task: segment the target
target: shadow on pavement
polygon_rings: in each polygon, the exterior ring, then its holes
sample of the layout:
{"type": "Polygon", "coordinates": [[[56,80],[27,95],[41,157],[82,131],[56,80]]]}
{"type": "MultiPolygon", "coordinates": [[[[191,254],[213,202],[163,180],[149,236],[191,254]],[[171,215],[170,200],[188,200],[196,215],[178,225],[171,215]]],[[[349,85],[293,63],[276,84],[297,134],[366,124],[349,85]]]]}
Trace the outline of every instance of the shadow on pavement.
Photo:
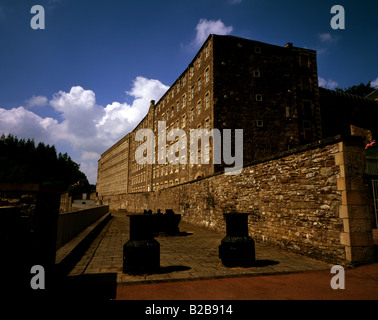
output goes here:
{"type": "Polygon", "coordinates": [[[102,274],[86,274],[78,276],[63,277],[55,286],[54,291],[54,296],[57,298],[61,298],[65,300],[74,300],[78,299],[93,300],[104,300],[115,299],[116,295],[117,281],[117,273],[106,273],[102,274]]]}
{"type": "Polygon", "coordinates": [[[160,267],[159,271],[156,273],[161,274],[170,273],[174,272],[183,271],[191,270],[191,268],[187,266],[183,266],[179,265],[180,266],[174,266],[160,267]]]}
{"type": "Polygon", "coordinates": [[[276,265],[280,263],[278,261],[270,260],[257,260],[253,265],[253,267],[264,267],[272,265],[276,265]]]}

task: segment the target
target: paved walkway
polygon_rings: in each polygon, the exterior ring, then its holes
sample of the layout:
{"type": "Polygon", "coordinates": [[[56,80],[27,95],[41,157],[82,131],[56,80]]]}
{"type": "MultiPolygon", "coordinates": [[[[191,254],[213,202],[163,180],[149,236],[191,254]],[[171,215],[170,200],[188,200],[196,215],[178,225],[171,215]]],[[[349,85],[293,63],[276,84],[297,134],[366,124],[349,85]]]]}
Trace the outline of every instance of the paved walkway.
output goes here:
{"type": "Polygon", "coordinates": [[[117,274],[117,284],[124,285],[148,283],[177,280],[192,280],[251,275],[263,275],[314,270],[330,270],[332,265],[306,257],[287,252],[258,243],[255,244],[257,265],[251,268],[227,268],[222,265],[218,255],[218,248],[224,235],[220,233],[202,229],[184,222],[180,222],[180,236],[159,236],[155,238],[160,244],[160,261],[161,269],[158,274],[137,276],[122,274],[123,252],[123,245],[129,240],[129,219],[126,214],[116,213],[108,224],[92,244],[83,257],[69,275],[74,276],[86,274],[117,274]]]}
{"type": "Polygon", "coordinates": [[[61,294],[80,300],[84,297],[90,299],[145,300],[210,300],[307,299],[326,299],[330,300],[351,299],[365,300],[370,299],[378,300],[378,264],[346,270],[346,290],[333,290],[329,284],[333,276],[330,272],[332,265],[303,256],[291,253],[255,242],[257,264],[250,268],[227,268],[222,265],[218,255],[218,248],[222,238],[226,235],[202,229],[184,222],[180,223],[181,236],[159,236],[155,238],[160,244],[160,260],[161,270],[158,274],[137,276],[122,274],[123,246],[129,239],[129,219],[126,214],[116,212],[80,260],[64,280],[61,294]]]}

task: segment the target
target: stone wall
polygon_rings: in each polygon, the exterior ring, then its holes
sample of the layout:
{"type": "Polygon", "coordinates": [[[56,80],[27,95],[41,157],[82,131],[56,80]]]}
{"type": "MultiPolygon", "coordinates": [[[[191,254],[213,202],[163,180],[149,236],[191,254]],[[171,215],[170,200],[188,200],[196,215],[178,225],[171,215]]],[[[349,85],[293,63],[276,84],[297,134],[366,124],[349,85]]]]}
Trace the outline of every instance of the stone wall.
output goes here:
{"type": "Polygon", "coordinates": [[[72,239],[89,226],[94,223],[102,217],[109,212],[108,206],[95,207],[64,213],[59,215],[58,220],[57,233],[56,248],[57,250],[72,239]]]}
{"type": "Polygon", "coordinates": [[[121,209],[135,213],[148,209],[153,211],[171,209],[182,215],[183,220],[207,228],[224,232],[225,228],[223,213],[234,212],[250,213],[249,222],[250,235],[256,240],[291,251],[333,263],[352,264],[371,262],[374,257],[369,192],[364,178],[365,166],[364,146],[360,138],[332,139],[312,144],[294,151],[262,161],[244,168],[242,174],[235,176],[228,176],[223,174],[215,175],[205,179],[150,193],[125,194],[107,198],[102,202],[109,205],[111,210],[121,209]]]}
{"type": "Polygon", "coordinates": [[[40,265],[44,267],[48,277],[55,263],[55,254],[57,223],[59,214],[60,198],[60,193],[51,188],[36,184],[0,184],[0,205],[1,221],[3,229],[0,235],[0,250],[3,262],[0,268],[1,274],[6,275],[4,281],[6,282],[4,290],[8,290],[17,289],[17,294],[24,294],[30,289],[30,271],[32,266],[36,265],[40,265]]]}
{"type": "Polygon", "coordinates": [[[70,196],[68,192],[64,193],[63,193],[60,198],[60,208],[59,212],[62,213],[68,212],[72,210],[72,196],[70,196]]]}

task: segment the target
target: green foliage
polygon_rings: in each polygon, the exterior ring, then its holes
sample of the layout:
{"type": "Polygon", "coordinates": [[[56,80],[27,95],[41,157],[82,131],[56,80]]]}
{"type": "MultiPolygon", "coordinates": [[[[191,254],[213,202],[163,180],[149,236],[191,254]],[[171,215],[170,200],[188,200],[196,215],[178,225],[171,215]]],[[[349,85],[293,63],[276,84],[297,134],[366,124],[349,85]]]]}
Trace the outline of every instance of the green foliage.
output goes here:
{"type": "Polygon", "coordinates": [[[89,184],[85,174],[80,171],[80,166],[71,159],[67,154],[57,154],[55,146],[50,146],[40,142],[36,147],[34,140],[19,139],[11,135],[6,136],[3,134],[0,138],[0,182],[5,183],[33,183],[46,185],[54,187],[66,192],[71,186],[80,182],[89,184]]]}
{"type": "Polygon", "coordinates": [[[358,85],[350,86],[347,88],[342,89],[340,88],[336,88],[335,90],[340,92],[344,92],[347,93],[364,97],[366,96],[375,90],[372,86],[371,88],[371,81],[370,81],[366,84],[361,83],[358,85]]]}

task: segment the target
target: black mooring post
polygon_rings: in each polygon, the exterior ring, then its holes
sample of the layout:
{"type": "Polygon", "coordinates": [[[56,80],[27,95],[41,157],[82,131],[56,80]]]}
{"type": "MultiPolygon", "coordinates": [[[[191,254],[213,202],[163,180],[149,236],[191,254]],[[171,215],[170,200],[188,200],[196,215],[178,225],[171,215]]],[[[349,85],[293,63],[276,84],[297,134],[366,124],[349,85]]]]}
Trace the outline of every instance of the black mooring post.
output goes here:
{"type": "Polygon", "coordinates": [[[154,239],[154,224],[155,220],[152,215],[129,215],[130,221],[130,239],[123,247],[123,272],[129,274],[152,274],[158,272],[160,267],[160,243],[154,239]]]}
{"type": "Polygon", "coordinates": [[[242,213],[228,213],[224,215],[226,223],[226,237],[222,239],[221,244],[219,247],[219,257],[222,261],[222,264],[227,267],[251,267],[255,261],[255,246],[254,241],[248,234],[248,214],[242,213]]]}

